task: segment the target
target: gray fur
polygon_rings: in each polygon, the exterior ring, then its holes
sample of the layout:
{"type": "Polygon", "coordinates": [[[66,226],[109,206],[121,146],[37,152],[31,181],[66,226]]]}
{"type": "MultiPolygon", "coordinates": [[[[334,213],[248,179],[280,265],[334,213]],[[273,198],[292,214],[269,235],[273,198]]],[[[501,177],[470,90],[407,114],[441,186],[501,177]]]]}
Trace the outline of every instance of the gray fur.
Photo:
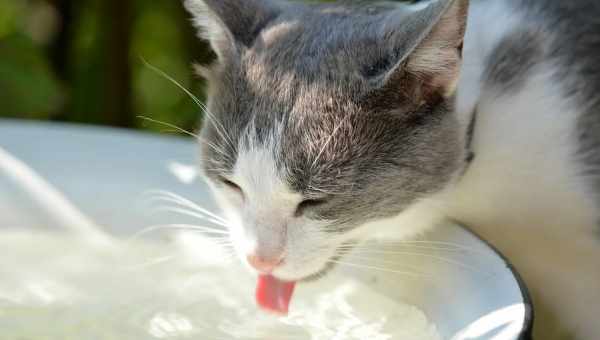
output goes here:
{"type": "Polygon", "coordinates": [[[213,0],[198,1],[192,0],[185,0],[184,3],[187,9],[195,15],[194,20],[195,25],[200,28],[200,36],[210,41],[213,48],[221,58],[228,56],[233,57],[237,55],[238,44],[248,47],[252,45],[254,40],[263,28],[275,17],[279,15],[280,9],[275,4],[268,0],[251,0],[236,2],[213,0]]]}
{"type": "Polygon", "coordinates": [[[520,90],[533,72],[536,66],[545,61],[541,34],[534,30],[527,30],[519,29],[514,32],[503,39],[489,56],[487,61],[486,71],[483,82],[483,86],[490,86],[498,93],[513,93],[520,90]]]}
{"type": "MultiPolygon", "coordinates": [[[[600,193],[600,177],[597,171],[600,164],[600,64],[598,60],[600,53],[600,2],[596,0],[576,0],[572,1],[552,0],[541,1],[537,0],[511,0],[518,9],[525,13],[530,21],[540,27],[542,31],[546,33],[547,59],[556,63],[559,67],[556,82],[562,85],[565,93],[571,97],[573,103],[579,106],[580,115],[578,124],[579,146],[579,159],[583,163],[584,175],[590,183],[592,193],[600,193]]],[[[600,197],[596,194],[598,205],[600,210],[600,197]]]]}
{"type": "Polygon", "coordinates": [[[484,86],[490,86],[505,93],[518,91],[540,63],[555,63],[556,67],[556,82],[581,113],[578,119],[578,159],[582,163],[583,175],[590,184],[590,193],[597,197],[597,205],[600,210],[600,178],[598,171],[600,160],[600,66],[597,59],[600,55],[600,2],[595,0],[576,0],[572,1],[552,0],[509,0],[515,11],[523,15],[530,24],[519,28],[511,35],[507,36],[494,50],[487,61],[484,86]]]}
{"type": "MultiPolygon", "coordinates": [[[[466,17],[467,0],[441,1],[425,11],[409,13],[399,4],[362,2],[316,5],[270,0],[186,0],[199,26],[212,32],[208,36],[220,59],[205,72],[210,84],[209,109],[217,117],[203,126],[202,137],[211,144],[204,144],[204,172],[216,182],[231,171],[242,148],[271,144],[280,174],[294,191],[306,198],[321,201],[302,212],[311,220],[305,227],[310,228],[313,220],[325,221],[330,233],[343,233],[372,220],[399,215],[407,206],[445,188],[461,175],[473,156],[469,151],[471,140],[477,145],[477,124],[485,121],[485,108],[477,120],[477,106],[469,126],[460,126],[451,92],[460,61],[458,54],[466,17]],[[226,130],[231,141],[222,136],[220,130],[226,130]]],[[[596,0],[472,0],[481,2],[506,1],[519,17],[519,25],[498,44],[487,57],[483,78],[475,77],[487,96],[516,95],[537,71],[555,72],[556,83],[568,97],[569,115],[578,112],[578,163],[568,165],[581,170],[591,193],[600,193],[600,65],[600,2],[596,0]]],[[[525,169],[537,174],[547,169],[525,169]]],[[[484,157],[478,154],[472,168],[484,157]]],[[[532,97],[533,108],[541,109],[532,97]]],[[[489,212],[483,207],[484,220],[489,212]]],[[[511,139],[509,130],[504,137],[511,139]]]]}
{"type": "MultiPolygon", "coordinates": [[[[579,152],[580,158],[584,165],[584,175],[589,181],[593,188],[591,192],[600,193],[600,176],[598,171],[600,164],[600,65],[597,60],[600,55],[600,2],[592,0],[555,2],[547,10],[555,21],[553,27],[557,32],[552,51],[553,55],[562,65],[560,79],[564,82],[566,89],[573,97],[573,102],[578,103],[582,112],[578,122],[579,140],[579,152]]],[[[600,217],[600,197],[596,194],[598,208],[600,217]]]]}
{"type": "Polygon", "coordinates": [[[215,178],[232,169],[239,148],[246,144],[263,145],[275,138],[275,158],[290,187],[308,199],[325,199],[325,203],[306,212],[311,218],[330,220],[329,232],[343,232],[374,219],[396,215],[417,199],[442,189],[462,166],[464,159],[464,137],[453,111],[453,99],[444,93],[452,77],[449,60],[441,60],[435,70],[410,68],[411,63],[420,66],[420,53],[411,54],[421,45],[434,40],[455,41],[456,45],[441,44],[438,49],[459,49],[466,20],[466,0],[442,1],[417,15],[408,15],[404,7],[389,3],[375,5],[355,4],[309,5],[294,3],[252,1],[245,4],[259,5],[260,11],[279,14],[263,24],[261,31],[252,39],[236,25],[248,22],[239,18],[239,11],[234,11],[231,19],[222,7],[234,7],[245,0],[227,0],[219,2],[206,1],[213,13],[219,13],[229,32],[241,32],[241,40],[233,33],[234,50],[221,50],[222,59],[208,72],[211,88],[209,108],[219,119],[203,128],[203,137],[223,150],[223,154],[206,145],[203,152],[208,156],[204,164],[207,175],[215,178]],[[460,14],[442,25],[455,25],[454,30],[434,25],[451,5],[458,6],[460,14]],[[229,143],[218,135],[217,127],[222,125],[234,141],[229,143]],[[269,3],[277,8],[272,10],[261,7],[269,3]]]}

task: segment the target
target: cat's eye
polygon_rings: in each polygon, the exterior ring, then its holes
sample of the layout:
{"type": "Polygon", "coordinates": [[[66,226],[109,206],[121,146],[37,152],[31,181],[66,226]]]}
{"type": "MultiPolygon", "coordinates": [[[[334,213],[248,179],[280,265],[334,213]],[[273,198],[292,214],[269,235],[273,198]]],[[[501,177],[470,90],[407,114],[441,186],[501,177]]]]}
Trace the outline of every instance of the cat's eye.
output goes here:
{"type": "Polygon", "coordinates": [[[231,189],[240,193],[241,194],[243,194],[243,191],[239,185],[232,181],[228,179],[223,177],[219,177],[220,182],[225,186],[231,189]]]}
{"type": "Polygon", "coordinates": [[[300,216],[304,215],[305,212],[311,209],[316,208],[323,205],[327,202],[325,199],[309,199],[301,202],[297,207],[295,214],[296,217],[300,217],[300,216]]]}

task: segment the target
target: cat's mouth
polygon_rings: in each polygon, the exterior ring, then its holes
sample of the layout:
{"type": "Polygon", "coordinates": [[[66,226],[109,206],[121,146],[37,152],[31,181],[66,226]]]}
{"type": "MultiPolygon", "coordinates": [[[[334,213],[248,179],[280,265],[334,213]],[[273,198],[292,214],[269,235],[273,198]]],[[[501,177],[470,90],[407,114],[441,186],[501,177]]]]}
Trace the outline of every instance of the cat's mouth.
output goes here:
{"type": "MultiPolygon", "coordinates": [[[[292,281],[288,281],[280,279],[272,275],[259,275],[255,294],[257,303],[263,310],[280,315],[287,315],[295,287],[296,283],[301,282],[308,282],[318,280],[330,272],[335,266],[334,262],[328,261],[322,269],[316,273],[301,279],[292,281]]],[[[331,259],[338,258],[340,256],[336,256],[331,259]]]]}
{"type": "Polygon", "coordinates": [[[271,275],[259,275],[256,290],[256,300],[258,305],[266,311],[282,315],[287,315],[295,287],[296,283],[301,282],[309,282],[317,280],[323,277],[333,270],[341,257],[346,253],[351,250],[352,245],[345,244],[338,249],[335,255],[331,257],[320,270],[313,274],[297,280],[284,280],[271,275]],[[345,251],[340,251],[342,249],[345,251]]]}
{"type": "Polygon", "coordinates": [[[322,278],[328,274],[336,267],[336,263],[341,257],[341,255],[336,255],[332,257],[331,256],[330,261],[329,261],[325,264],[323,268],[317,272],[306,277],[298,281],[303,282],[313,282],[322,278]]]}
{"type": "Polygon", "coordinates": [[[349,241],[339,245],[334,255],[331,256],[321,269],[314,273],[294,281],[299,282],[313,282],[318,280],[324,277],[329,274],[332,270],[336,268],[341,259],[347,254],[351,252],[356,243],[355,241],[349,241]]]}
{"type": "Polygon", "coordinates": [[[258,279],[256,290],[256,299],[257,303],[263,310],[282,315],[287,315],[290,303],[296,283],[293,281],[284,281],[268,274],[266,275],[260,275],[258,279]]]}

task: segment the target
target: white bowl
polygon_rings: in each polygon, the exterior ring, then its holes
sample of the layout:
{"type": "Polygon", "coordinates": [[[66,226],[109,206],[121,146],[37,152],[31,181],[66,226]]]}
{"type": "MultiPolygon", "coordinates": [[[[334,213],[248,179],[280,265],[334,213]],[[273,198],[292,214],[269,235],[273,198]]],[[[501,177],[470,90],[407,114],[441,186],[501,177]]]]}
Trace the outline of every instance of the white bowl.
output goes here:
{"type": "MultiPolygon", "coordinates": [[[[216,208],[204,183],[196,178],[194,167],[198,149],[193,141],[177,137],[159,136],[122,130],[71,125],[23,122],[10,120],[0,120],[0,147],[20,159],[40,174],[96,222],[116,234],[129,235],[149,225],[169,221],[147,214],[143,205],[137,204],[142,194],[150,189],[166,189],[190,198],[204,206],[216,208]]],[[[444,339],[529,339],[533,321],[533,312],[526,288],[514,269],[496,250],[466,229],[449,224],[428,235],[428,240],[458,246],[466,251],[444,252],[444,261],[435,260],[435,253],[410,261],[424,271],[435,274],[436,282],[425,282],[417,278],[401,278],[383,273],[374,275],[359,268],[342,270],[348,275],[365,281],[375,290],[391,298],[410,303],[422,309],[435,324],[444,339]]],[[[46,228],[52,223],[61,224],[54,215],[42,209],[39,203],[23,192],[19,186],[3,174],[0,166],[0,226],[46,228]]]]}

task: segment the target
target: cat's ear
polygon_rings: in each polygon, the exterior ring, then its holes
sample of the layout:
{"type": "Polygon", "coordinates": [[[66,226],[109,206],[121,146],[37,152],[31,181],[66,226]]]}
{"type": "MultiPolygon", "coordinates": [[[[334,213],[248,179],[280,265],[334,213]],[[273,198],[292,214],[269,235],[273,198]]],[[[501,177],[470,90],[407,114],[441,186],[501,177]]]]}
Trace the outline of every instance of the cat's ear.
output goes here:
{"type": "Polygon", "coordinates": [[[251,46],[255,39],[263,28],[281,12],[277,5],[270,0],[184,0],[184,5],[192,15],[195,26],[199,29],[200,37],[209,41],[212,47],[219,57],[238,48],[251,46]]]}
{"type": "Polygon", "coordinates": [[[398,74],[407,75],[419,83],[421,93],[426,96],[432,94],[446,96],[454,92],[459,75],[462,61],[462,47],[466,28],[469,0],[440,0],[413,14],[403,23],[400,31],[390,35],[394,41],[391,41],[392,50],[388,49],[397,58],[394,64],[379,78],[380,84],[393,85],[394,81],[399,79],[398,74]],[[401,46],[402,51],[398,54],[397,47],[401,46]]]}

